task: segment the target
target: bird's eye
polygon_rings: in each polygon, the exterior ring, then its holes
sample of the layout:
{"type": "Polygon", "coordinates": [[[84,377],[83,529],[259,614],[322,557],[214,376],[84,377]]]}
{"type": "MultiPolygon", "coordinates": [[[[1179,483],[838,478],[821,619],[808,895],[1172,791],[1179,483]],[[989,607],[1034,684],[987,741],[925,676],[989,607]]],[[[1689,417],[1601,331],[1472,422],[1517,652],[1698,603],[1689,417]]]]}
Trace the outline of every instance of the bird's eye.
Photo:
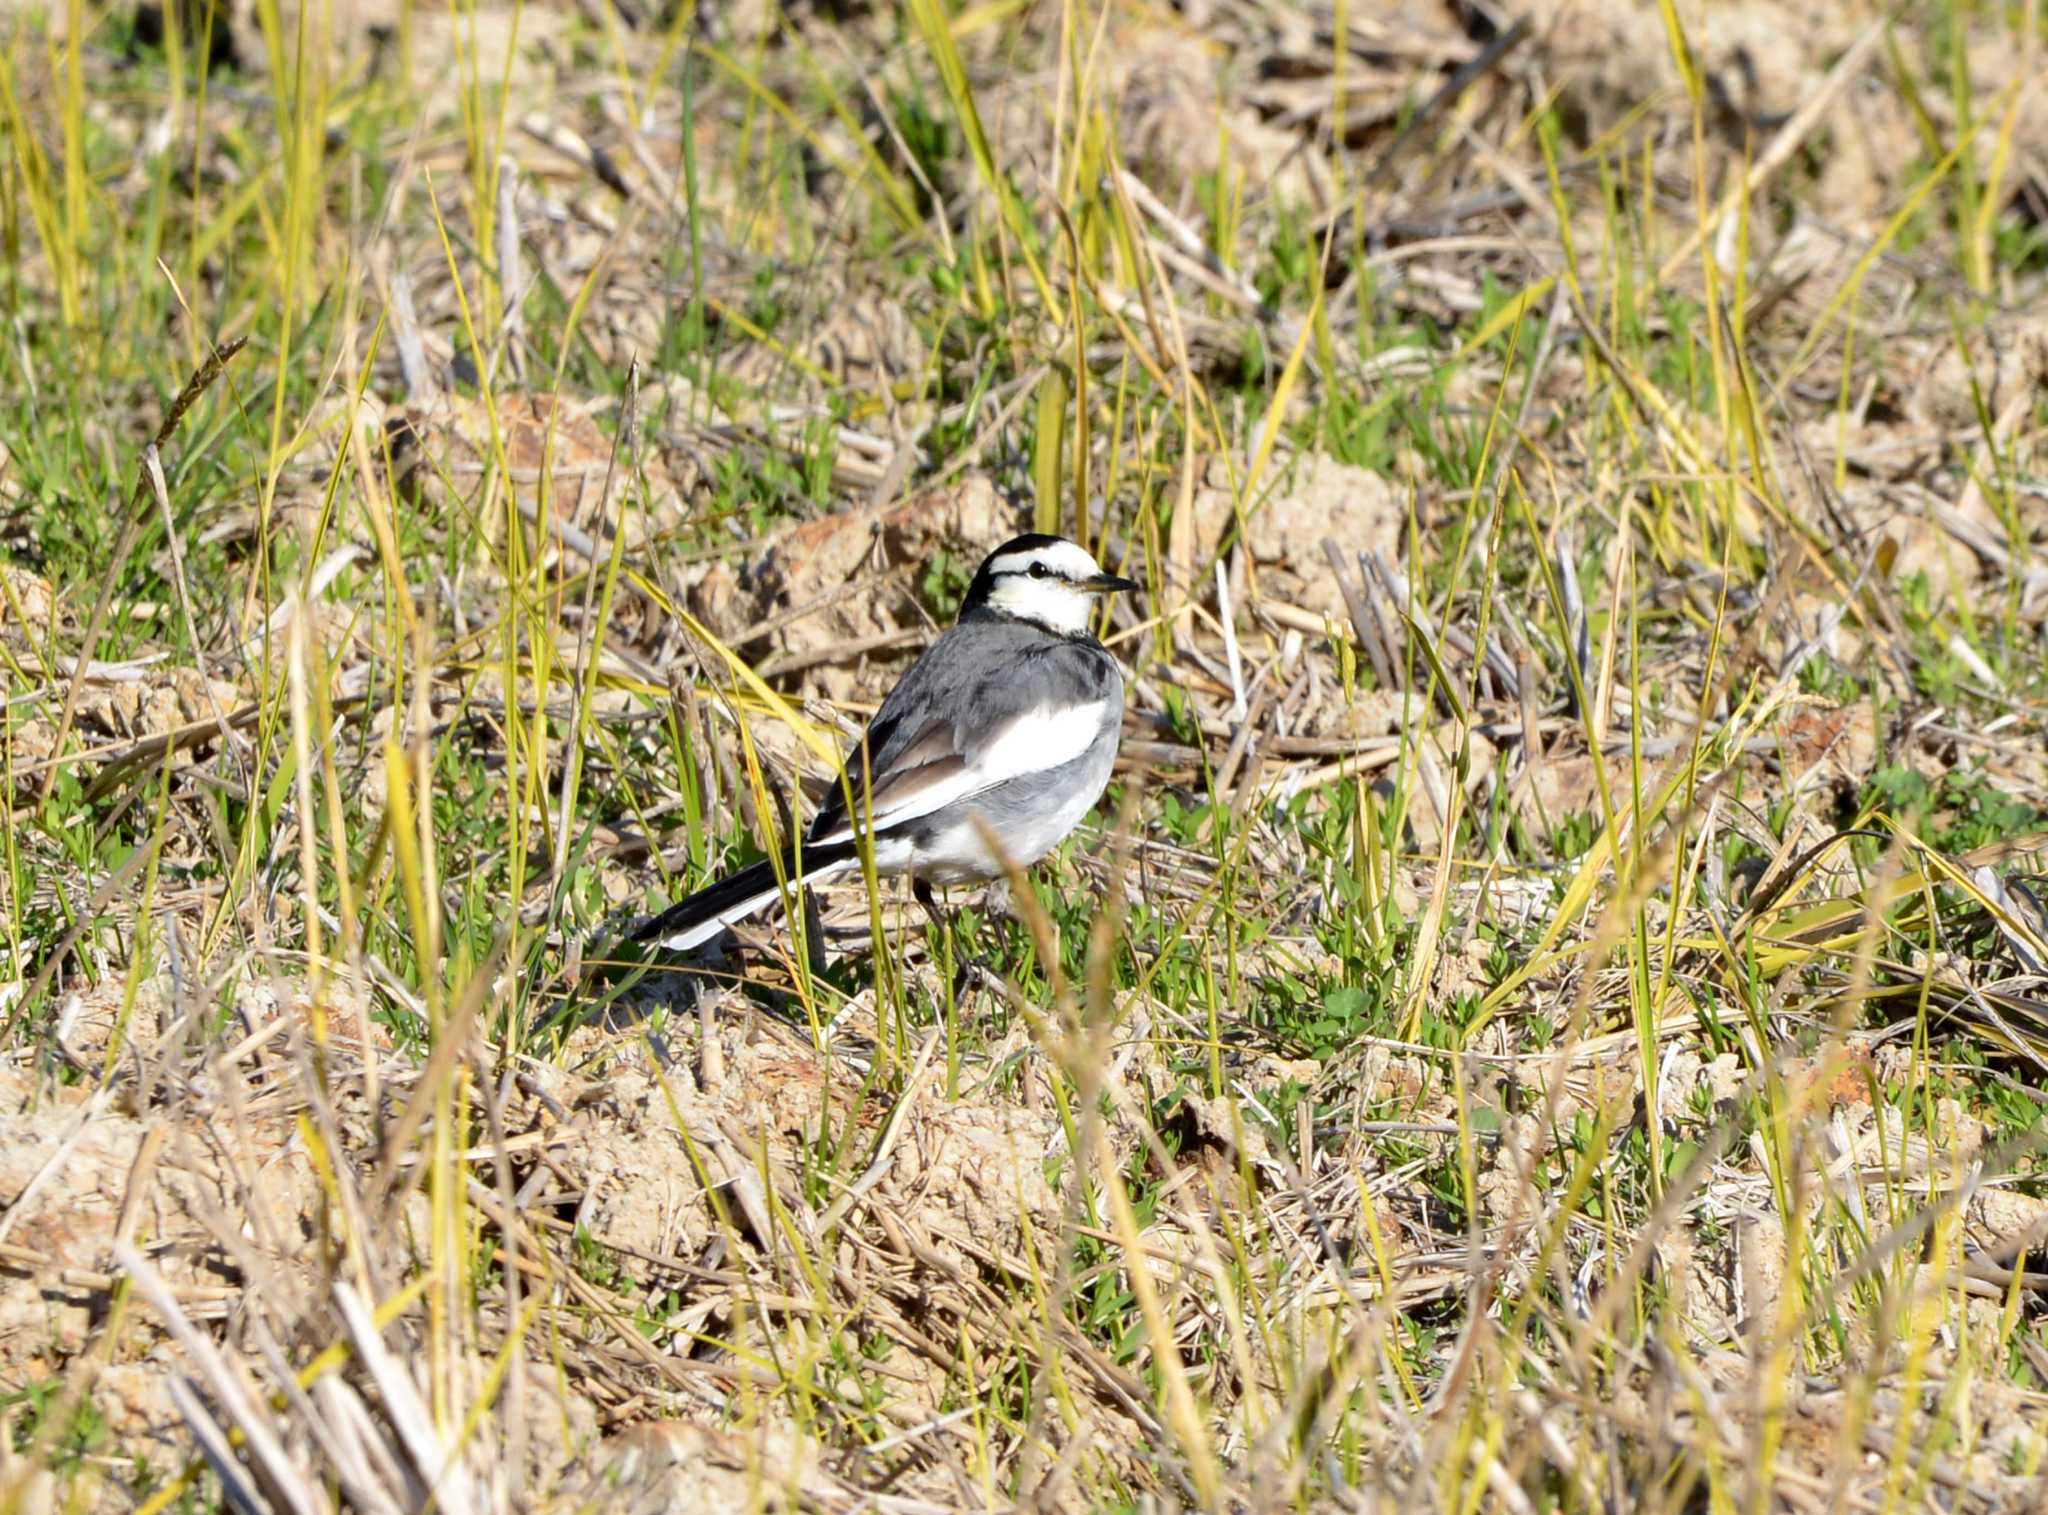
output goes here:
{"type": "Polygon", "coordinates": [[[1042,579],[1048,576],[1048,569],[1043,562],[1034,561],[1029,566],[1027,571],[1030,577],[1037,579],[1042,579]]]}

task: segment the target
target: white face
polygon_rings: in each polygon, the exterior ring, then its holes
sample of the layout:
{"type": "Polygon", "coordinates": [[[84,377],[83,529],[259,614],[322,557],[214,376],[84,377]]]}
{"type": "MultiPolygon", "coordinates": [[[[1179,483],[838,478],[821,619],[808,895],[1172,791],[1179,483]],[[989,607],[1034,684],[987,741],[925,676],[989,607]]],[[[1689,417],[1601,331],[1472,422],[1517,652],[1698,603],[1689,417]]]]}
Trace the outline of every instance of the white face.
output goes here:
{"type": "Polygon", "coordinates": [[[1065,540],[1053,544],[997,555],[986,564],[993,581],[988,603],[997,609],[1064,634],[1076,634],[1087,629],[1096,593],[1083,587],[1103,572],[1093,557],[1078,545],[1065,540]]]}

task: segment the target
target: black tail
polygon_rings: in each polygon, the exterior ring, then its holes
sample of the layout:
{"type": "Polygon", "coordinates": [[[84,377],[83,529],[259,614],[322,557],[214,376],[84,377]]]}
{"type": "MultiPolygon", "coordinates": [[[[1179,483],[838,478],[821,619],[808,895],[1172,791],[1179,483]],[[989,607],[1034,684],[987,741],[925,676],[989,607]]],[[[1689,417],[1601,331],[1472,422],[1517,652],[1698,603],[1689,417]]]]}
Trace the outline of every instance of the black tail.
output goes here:
{"type": "MultiPolygon", "coordinates": [[[[728,926],[769,906],[781,896],[777,870],[770,859],[762,859],[687,896],[629,933],[630,941],[654,943],[669,950],[687,951],[706,942],[728,926]]],[[[820,882],[845,870],[856,858],[855,846],[849,841],[801,848],[801,863],[806,883],[820,882]]],[[[794,880],[799,861],[798,849],[791,847],[782,858],[781,877],[794,880]]]]}

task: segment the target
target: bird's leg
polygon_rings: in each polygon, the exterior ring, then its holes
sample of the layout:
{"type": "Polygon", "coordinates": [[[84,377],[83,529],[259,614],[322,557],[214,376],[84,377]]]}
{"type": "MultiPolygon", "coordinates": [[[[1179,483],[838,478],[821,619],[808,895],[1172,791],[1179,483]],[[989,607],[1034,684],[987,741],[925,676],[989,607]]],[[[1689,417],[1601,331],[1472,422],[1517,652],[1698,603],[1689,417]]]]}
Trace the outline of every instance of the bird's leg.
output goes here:
{"type": "Polygon", "coordinates": [[[957,965],[953,963],[954,944],[948,921],[941,914],[935,894],[929,883],[921,878],[913,878],[913,895],[925,911],[933,944],[933,958],[948,975],[950,1004],[956,1015],[964,994],[972,983],[973,961],[957,965]]]}
{"type": "Polygon", "coordinates": [[[1023,913],[1017,907],[1011,881],[1007,876],[998,876],[985,885],[980,896],[979,913],[995,941],[991,946],[977,929],[970,966],[992,974],[996,973],[996,948],[1010,946],[1015,936],[1022,934],[1029,941],[1028,923],[1023,913]]]}
{"type": "Polygon", "coordinates": [[[928,951],[933,962],[942,964],[945,970],[951,971],[952,940],[932,887],[925,879],[913,876],[911,885],[914,898],[922,908],[926,919],[928,951]]]}
{"type": "Polygon", "coordinates": [[[929,882],[922,878],[914,877],[912,881],[912,892],[917,902],[925,911],[929,925],[936,930],[943,924],[935,894],[929,882]]]}

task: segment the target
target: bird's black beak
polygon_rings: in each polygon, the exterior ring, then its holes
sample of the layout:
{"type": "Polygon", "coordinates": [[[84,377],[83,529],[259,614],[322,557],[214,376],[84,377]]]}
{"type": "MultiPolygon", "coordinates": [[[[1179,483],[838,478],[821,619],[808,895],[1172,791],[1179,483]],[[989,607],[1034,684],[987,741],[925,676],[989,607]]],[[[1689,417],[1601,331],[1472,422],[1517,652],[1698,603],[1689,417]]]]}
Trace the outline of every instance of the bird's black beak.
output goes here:
{"type": "Polygon", "coordinates": [[[1082,582],[1080,587],[1089,593],[1106,594],[1137,590],[1143,586],[1137,581],[1106,572],[1102,572],[1082,582]]]}

